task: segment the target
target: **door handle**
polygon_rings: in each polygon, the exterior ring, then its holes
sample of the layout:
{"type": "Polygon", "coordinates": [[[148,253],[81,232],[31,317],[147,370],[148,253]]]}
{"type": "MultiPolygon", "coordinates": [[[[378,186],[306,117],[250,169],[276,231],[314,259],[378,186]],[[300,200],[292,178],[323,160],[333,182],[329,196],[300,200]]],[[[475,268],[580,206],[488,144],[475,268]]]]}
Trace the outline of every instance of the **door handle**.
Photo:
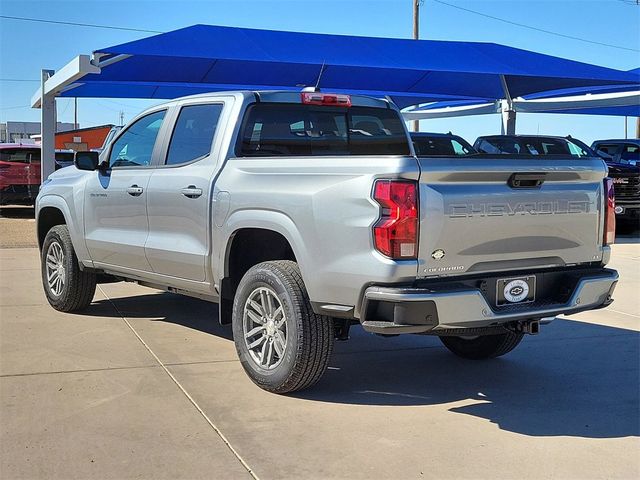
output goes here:
{"type": "Polygon", "coordinates": [[[181,189],[181,193],[185,196],[189,198],[197,198],[201,196],[203,192],[202,193],[202,189],[198,188],[194,185],[189,185],[188,187],[181,189]]]}
{"type": "Polygon", "coordinates": [[[127,188],[127,193],[132,196],[140,196],[143,192],[143,188],[138,186],[135,184],[127,188]]]}

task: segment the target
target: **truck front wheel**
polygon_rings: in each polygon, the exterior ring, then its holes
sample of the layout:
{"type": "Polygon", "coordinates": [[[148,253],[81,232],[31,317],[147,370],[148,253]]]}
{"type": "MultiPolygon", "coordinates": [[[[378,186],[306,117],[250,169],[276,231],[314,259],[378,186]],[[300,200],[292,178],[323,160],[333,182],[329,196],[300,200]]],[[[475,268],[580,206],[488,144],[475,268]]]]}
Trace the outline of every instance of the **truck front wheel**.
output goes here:
{"type": "Polygon", "coordinates": [[[49,230],[44,240],[41,255],[41,263],[43,287],[48,301],[54,309],[65,312],[79,311],[87,307],[93,299],[96,287],[96,274],[81,270],[71,240],[68,230],[67,225],[57,225],[49,230]]]}
{"type": "Polygon", "coordinates": [[[332,318],[314,314],[297,263],[283,260],[260,263],[249,269],[240,282],[234,299],[232,321],[234,341],[241,363],[252,381],[265,390],[277,393],[287,393],[302,390],[315,384],[326,370],[334,341],[334,328],[332,318]]]}
{"type": "Polygon", "coordinates": [[[445,346],[453,353],[464,358],[477,360],[495,358],[506,354],[513,350],[522,340],[523,334],[508,331],[502,334],[473,337],[453,336],[443,336],[439,338],[445,346]]]}

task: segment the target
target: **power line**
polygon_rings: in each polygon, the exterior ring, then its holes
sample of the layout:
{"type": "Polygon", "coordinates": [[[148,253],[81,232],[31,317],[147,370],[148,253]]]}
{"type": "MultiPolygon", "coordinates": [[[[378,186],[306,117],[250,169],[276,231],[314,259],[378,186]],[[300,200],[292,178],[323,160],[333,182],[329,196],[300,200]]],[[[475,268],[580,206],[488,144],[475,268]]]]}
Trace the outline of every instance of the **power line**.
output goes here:
{"type": "Polygon", "coordinates": [[[632,48],[600,42],[564,34],[516,22],[487,14],[449,3],[439,0],[432,0],[435,2],[441,4],[460,10],[505,23],[516,26],[556,36],[592,44],[636,52],[640,52],[640,50],[632,48]]]}
{"type": "Polygon", "coordinates": [[[57,21],[33,18],[13,16],[0,15],[0,18],[4,19],[24,21],[33,22],[53,24],[75,26],[93,28],[100,28],[104,29],[128,31],[147,33],[165,33],[165,32],[153,30],[124,27],[112,26],[108,25],[92,24],[76,22],[57,21]]]}
{"type": "Polygon", "coordinates": [[[40,80],[32,79],[18,79],[4,78],[0,78],[0,81],[5,82],[40,82],[40,80]]]}
{"type": "Polygon", "coordinates": [[[21,109],[32,108],[29,106],[13,106],[9,107],[0,107],[0,110],[6,110],[17,109],[21,109]]]}

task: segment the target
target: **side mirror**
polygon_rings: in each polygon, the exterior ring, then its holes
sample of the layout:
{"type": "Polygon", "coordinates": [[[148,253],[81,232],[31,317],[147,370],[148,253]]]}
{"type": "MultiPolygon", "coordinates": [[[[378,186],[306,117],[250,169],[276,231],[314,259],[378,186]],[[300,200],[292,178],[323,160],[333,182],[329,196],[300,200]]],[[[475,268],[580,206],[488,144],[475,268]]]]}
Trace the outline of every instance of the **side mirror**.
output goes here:
{"type": "Polygon", "coordinates": [[[91,151],[86,151],[82,152],[75,152],[74,157],[74,165],[80,170],[94,171],[98,169],[99,161],[99,153],[91,151]]]}

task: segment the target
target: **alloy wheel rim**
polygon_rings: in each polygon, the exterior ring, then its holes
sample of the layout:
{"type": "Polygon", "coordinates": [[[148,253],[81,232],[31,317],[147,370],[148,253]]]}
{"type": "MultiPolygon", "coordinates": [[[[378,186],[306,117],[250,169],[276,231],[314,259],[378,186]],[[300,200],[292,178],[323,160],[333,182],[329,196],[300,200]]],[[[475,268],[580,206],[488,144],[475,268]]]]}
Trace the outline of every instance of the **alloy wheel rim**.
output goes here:
{"type": "Polygon", "coordinates": [[[61,245],[57,241],[53,241],[48,247],[46,255],[46,267],[47,281],[50,292],[55,296],[60,296],[64,288],[66,277],[66,273],[64,265],[64,251],[61,245]]]}
{"type": "Polygon", "coordinates": [[[243,315],[243,335],[245,344],[251,357],[256,364],[265,369],[270,370],[276,368],[283,360],[287,346],[287,329],[286,318],[283,307],[276,293],[270,287],[258,287],[252,291],[245,303],[243,315]]]}

